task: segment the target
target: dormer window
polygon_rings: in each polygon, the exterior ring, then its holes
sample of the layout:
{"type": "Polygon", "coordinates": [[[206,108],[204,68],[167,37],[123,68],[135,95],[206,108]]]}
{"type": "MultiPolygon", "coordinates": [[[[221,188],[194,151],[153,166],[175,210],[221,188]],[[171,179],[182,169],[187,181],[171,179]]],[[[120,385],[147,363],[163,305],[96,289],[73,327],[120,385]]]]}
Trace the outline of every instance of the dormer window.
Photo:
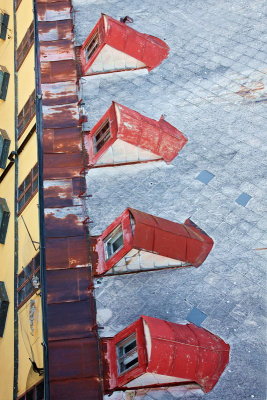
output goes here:
{"type": "Polygon", "coordinates": [[[159,161],[171,162],[175,158],[186,143],[187,139],[184,134],[175,127],[170,124],[162,117],[157,121],[141,114],[123,105],[113,102],[107,111],[85,137],[85,147],[88,153],[90,165],[92,167],[106,166],[159,161]]]}
{"type": "Polygon", "coordinates": [[[99,36],[98,31],[92,38],[89,43],[86,47],[84,51],[85,51],[86,59],[87,63],[91,57],[95,52],[99,44],[99,36]]]}
{"type": "Polygon", "coordinates": [[[122,227],[120,226],[114,230],[106,239],[104,239],[105,255],[106,261],[110,258],[118,251],[123,247],[123,234],[122,227]]]}
{"type": "Polygon", "coordinates": [[[112,338],[102,338],[103,358],[104,370],[106,374],[104,381],[105,390],[109,395],[112,391],[147,389],[155,387],[162,388],[193,384],[196,389],[200,388],[205,392],[211,391],[219,379],[229,361],[230,346],[219,337],[204,329],[193,324],[179,324],[147,316],[141,316],[138,320],[118,333],[112,338]]]}
{"type": "Polygon", "coordinates": [[[0,38],[4,40],[6,39],[7,29],[8,27],[9,15],[5,13],[0,13],[0,38]]]}
{"type": "Polygon", "coordinates": [[[107,274],[112,275],[156,270],[170,268],[192,267],[193,266],[198,267],[203,263],[211,250],[213,245],[213,240],[202,230],[189,219],[182,224],[168,220],[136,210],[128,208],[107,227],[102,234],[97,238],[95,247],[96,255],[93,266],[95,275],[103,275],[107,274]]]}
{"type": "Polygon", "coordinates": [[[137,345],[136,336],[135,334],[128,337],[121,342],[116,345],[117,349],[118,369],[118,373],[121,374],[129,370],[137,365],[138,365],[138,352],[137,345]]]}
{"type": "Polygon", "coordinates": [[[81,58],[83,75],[90,75],[108,73],[141,69],[146,67],[149,71],[157,66],[168,56],[169,48],[165,42],[156,37],[138,32],[122,22],[116,20],[103,14],[88,36],[81,48],[81,58]]]}
{"type": "Polygon", "coordinates": [[[104,123],[98,130],[95,134],[94,137],[94,148],[96,154],[103,146],[111,136],[111,134],[109,120],[108,120],[104,122],[104,123]]]}

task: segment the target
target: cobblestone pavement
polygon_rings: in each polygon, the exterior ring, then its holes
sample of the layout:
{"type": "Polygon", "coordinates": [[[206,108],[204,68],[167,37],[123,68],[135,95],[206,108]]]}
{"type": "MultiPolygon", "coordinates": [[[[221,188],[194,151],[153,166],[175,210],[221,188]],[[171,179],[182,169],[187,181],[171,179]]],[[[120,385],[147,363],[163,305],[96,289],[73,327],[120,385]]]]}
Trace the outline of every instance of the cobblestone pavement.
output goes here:
{"type": "MultiPolygon", "coordinates": [[[[134,19],[133,28],[165,39],[171,49],[170,56],[157,68],[149,73],[140,71],[81,78],[81,91],[89,116],[88,129],[93,126],[114,100],[152,118],[158,119],[161,114],[188,137],[188,143],[177,158],[169,165],[162,162],[89,171],[87,179],[89,193],[93,195],[88,202],[92,234],[97,235],[128,206],[181,223],[189,216],[215,240],[215,246],[203,265],[199,268],[161,271],[121,277],[105,278],[96,290],[99,323],[104,327],[103,336],[113,335],[144,314],[176,322],[185,322],[188,312],[195,306],[208,315],[202,326],[221,337],[231,345],[231,360],[215,388],[203,397],[212,400],[266,400],[264,365],[265,318],[264,299],[266,288],[265,271],[267,251],[254,249],[267,247],[266,220],[267,146],[265,101],[266,69],[264,62],[266,55],[264,10],[267,4],[260,0],[210,0],[206,1],[194,0],[130,0],[74,0],[77,45],[82,44],[102,12],[117,18],[129,15],[134,19]],[[207,185],[196,178],[203,169],[215,175],[207,185]],[[245,206],[235,201],[243,192],[252,197],[245,206]]],[[[161,393],[142,395],[141,400],[174,399],[173,395],[166,391],[161,393]]],[[[198,398],[198,394],[184,392],[180,397],[190,399],[198,398]]]]}

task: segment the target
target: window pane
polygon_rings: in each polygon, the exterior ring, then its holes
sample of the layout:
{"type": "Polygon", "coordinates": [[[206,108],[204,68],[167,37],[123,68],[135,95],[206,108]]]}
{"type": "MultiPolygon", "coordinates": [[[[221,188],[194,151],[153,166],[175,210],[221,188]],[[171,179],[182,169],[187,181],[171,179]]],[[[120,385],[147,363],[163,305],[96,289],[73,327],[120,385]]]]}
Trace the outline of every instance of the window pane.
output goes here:
{"type": "Polygon", "coordinates": [[[32,192],[34,192],[38,187],[38,177],[34,179],[32,186],[32,192]]]}
{"type": "Polygon", "coordinates": [[[18,210],[19,210],[23,207],[24,203],[24,197],[22,197],[22,198],[18,203],[18,210]]]}
{"type": "Polygon", "coordinates": [[[132,342],[127,345],[126,345],[124,349],[125,349],[125,353],[127,353],[136,347],[136,340],[133,340],[132,342]]]}
{"type": "Polygon", "coordinates": [[[98,33],[93,37],[88,45],[85,50],[87,62],[89,59],[94,53],[98,46],[99,42],[99,38],[98,33]]]}
{"type": "Polygon", "coordinates": [[[29,185],[31,184],[31,173],[29,174],[28,175],[24,181],[25,188],[29,185]]]}
{"type": "Polygon", "coordinates": [[[36,400],[44,400],[44,383],[42,382],[37,386],[36,391],[36,400]]]}
{"type": "Polygon", "coordinates": [[[30,391],[31,392],[26,393],[26,398],[25,396],[26,400],[34,400],[34,389],[30,391]]]}
{"type": "Polygon", "coordinates": [[[127,338],[121,342],[117,345],[118,369],[118,373],[122,373],[133,367],[138,364],[138,354],[136,337],[135,335],[131,335],[131,336],[127,338]]]}
{"type": "Polygon", "coordinates": [[[33,271],[31,270],[33,269],[32,266],[32,260],[24,269],[24,271],[26,279],[31,275],[33,271]]]}
{"type": "Polygon", "coordinates": [[[110,129],[109,121],[110,120],[106,121],[102,128],[100,128],[97,132],[94,137],[95,147],[95,152],[97,153],[103,146],[110,137],[111,136],[110,129]]]}
{"type": "Polygon", "coordinates": [[[131,361],[130,359],[127,363],[127,359],[125,362],[125,370],[129,369],[130,368],[136,364],[138,363],[138,358],[136,355],[135,358],[134,357],[131,361]]]}
{"type": "Polygon", "coordinates": [[[123,242],[123,237],[122,232],[121,234],[113,243],[113,253],[115,253],[121,246],[122,248],[123,242]]]}
{"type": "Polygon", "coordinates": [[[28,283],[27,281],[27,285],[26,283],[24,290],[25,288],[24,292],[25,296],[24,298],[28,296],[32,293],[34,289],[30,280],[28,283]]]}
{"type": "Polygon", "coordinates": [[[25,279],[25,275],[23,270],[18,276],[18,287],[20,287],[24,281],[25,279]]]}
{"type": "Polygon", "coordinates": [[[106,259],[108,259],[121,248],[122,248],[123,244],[123,236],[122,227],[120,226],[114,230],[104,241],[105,251],[106,255],[106,259]]]}
{"type": "Polygon", "coordinates": [[[38,268],[40,265],[40,253],[39,253],[35,256],[34,261],[34,269],[38,268]]]}
{"type": "Polygon", "coordinates": [[[24,190],[24,182],[19,186],[18,191],[18,195],[20,198],[21,193],[22,194],[24,190]]]}
{"type": "Polygon", "coordinates": [[[32,187],[30,186],[28,190],[25,192],[24,200],[25,204],[30,198],[32,193],[32,187]]]}
{"type": "Polygon", "coordinates": [[[33,176],[38,175],[38,165],[37,163],[34,167],[32,173],[33,171],[33,176]]]}

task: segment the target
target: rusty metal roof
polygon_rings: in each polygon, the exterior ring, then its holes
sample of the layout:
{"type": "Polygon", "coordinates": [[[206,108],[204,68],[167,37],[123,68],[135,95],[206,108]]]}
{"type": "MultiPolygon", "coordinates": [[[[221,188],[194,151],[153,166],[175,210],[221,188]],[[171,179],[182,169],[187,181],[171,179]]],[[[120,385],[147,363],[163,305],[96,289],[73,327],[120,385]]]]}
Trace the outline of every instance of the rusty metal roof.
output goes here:
{"type": "Polygon", "coordinates": [[[96,318],[95,303],[92,291],[92,282],[86,226],[83,222],[86,216],[83,210],[83,201],[81,197],[84,191],[84,178],[80,173],[84,165],[79,117],[77,90],[77,76],[73,38],[73,26],[71,18],[71,1],[50,1],[38,0],[37,4],[38,22],[38,38],[40,46],[40,57],[41,89],[43,94],[42,109],[43,121],[44,183],[44,204],[46,247],[47,322],[49,363],[49,384],[51,400],[76,399],[102,399],[102,381],[100,373],[100,360],[98,346],[98,336],[96,328],[96,318]]]}

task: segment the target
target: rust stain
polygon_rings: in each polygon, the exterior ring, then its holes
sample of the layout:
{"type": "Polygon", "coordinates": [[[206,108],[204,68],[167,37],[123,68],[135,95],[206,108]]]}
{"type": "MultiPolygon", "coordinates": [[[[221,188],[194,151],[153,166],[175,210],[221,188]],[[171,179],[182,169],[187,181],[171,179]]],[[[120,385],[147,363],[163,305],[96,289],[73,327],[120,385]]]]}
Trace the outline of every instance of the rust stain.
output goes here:
{"type": "Polygon", "coordinates": [[[85,229],[83,224],[83,220],[74,214],[69,214],[64,217],[60,218],[57,217],[51,213],[50,213],[45,216],[46,233],[47,237],[56,237],[79,236],[85,236],[85,229]]]}
{"type": "Polygon", "coordinates": [[[73,35],[72,33],[73,27],[73,25],[72,20],[60,20],[58,21],[49,21],[51,22],[41,21],[39,23],[39,35],[40,43],[44,41],[63,40],[71,40],[73,35]]]}
{"type": "Polygon", "coordinates": [[[66,301],[79,301],[88,300],[91,295],[91,290],[88,286],[87,281],[89,272],[87,267],[82,267],[80,268],[73,268],[66,270],[63,275],[61,270],[51,270],[47,271],[47,282],[49,289],[47,300],[48,304],[55,303],[66,301]],[[67,284],[72,281],[72,285],[67,284]]]}
{"type": "Polygon", "coordinates": [[[82,148],[81,141],[81,132],[79,128],[75,127],[65,127],[67,128],[43,129],[43,141],[44,151],[48,153],[77,153],[81,152],[82,148]]]}
{"type": "Polygon", "coordinates": [[[75,57],[75,52],[73,48],[73,44],[71,40],[57,40],[59,41],[41,42],[40,47],[40,60],[43,61],[57,61],[69,59],[74,59],[75,57]]]}
{"type": "Polygon", "coordinates": [[[86,237],[74,236],[75,237],[55,238],[47,238],[46,241],[47,248],[46,255],[46,264],[47,270],[52,269],[64,269],[84,266],[88,264],[88,253],[89,249],[86,237]]]}
{"type": "MultiPolygon", "coordinates": [[[[55,372],[51,378],[53,379],[59,379],[63,377],[67,371],[66,359],[69,360],[69,359],[73,360],[74,364],[73,369],[70,375],[69,374],[69,379],[84,378],[91,376],[95,377],[97,382],[97,376],[95,376],[95,364],[93,360],[97,359],[96,346],[97,340],[96,336],[91,334],[88,339],[75,340],[71,340],[71,345],[68,346],[66,342],[59,346],[55,346],[54,349],[51,360],[51,364],[56,367],[54,369],[55,372]],[[83,374],[79,376],[79,365],[81,357],[84,352],[86,355],[86,361],[83,367],[83,374]]],[[[94,399],[94,397],[90,397],[88,393],[88,397],[84,397],[84,399],[94,399]]],[[[63,398],[59,397],[58,396],[58,400],[63,398]]]]}
{"type": "MultiPolygon", "coordinates": [[[[66,301],[59,303],[48,304],[48,332],[50,340],[66,340],[76,338],[76,339],[88,337],[88,333],[94,329],[95,325],[95,319],[92,313],[92,309],[94,309],[94,300],[92,296],[86,300],[72,302],[70,301],[66,301]]],[[[70,372],[74,369],[73,368],[70,368],[70,372]]]]}
{"type": "Polygon", "coordinates": [[[50,61],[42,62],[41,65],[42,83],[50,83],[57,82],[72,81],[77,79],[76,71],[76,67],[75,60],[73,59],[67,59],[69,60],[54,61],[50,61]]]}
{"type": "Polygon", "coordinates": [[[42,85],[42,96],[44,105],[60,105],[74,103],[77,101],[76,85],[76,81],[66,81],[66,82],[43,84],[42,85]]]}
{"type": "Polygon", "coordinates": [[[59,105],[47,106],[43,106],[43,110],[44,114],[43,117],[44,125],[43,123],[44,128],[58,128],[69,127],[78,125],[79,115],[79,111],[76,104],[71,104],[59,105]]]}

